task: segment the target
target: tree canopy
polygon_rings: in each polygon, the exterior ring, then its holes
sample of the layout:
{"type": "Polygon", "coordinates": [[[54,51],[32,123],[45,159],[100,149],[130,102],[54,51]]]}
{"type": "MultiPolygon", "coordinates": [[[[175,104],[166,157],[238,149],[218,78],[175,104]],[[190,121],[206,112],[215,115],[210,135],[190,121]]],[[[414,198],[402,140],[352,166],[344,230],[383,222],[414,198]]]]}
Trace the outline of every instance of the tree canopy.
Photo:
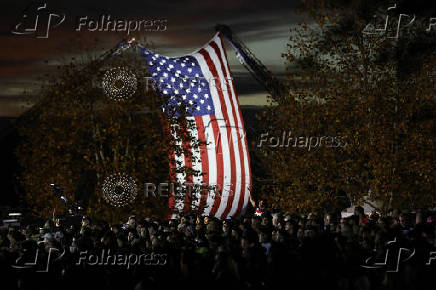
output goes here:
{"type": "Polygon", "coordinates": [[[392,207],[420,208],[435,205],[436,199],[436,114],[436,105],[433,69],[435,62],[434,47],[435,31],[425,31],[429,21],[425,7],[408,11],[406,0],[388,12],[389,5],[374,1],[302,1],[301,12],[304,20],[291,28],[287,52],[283,54],[288,66],[287,85],[290,103],[286,105],[272,103],[260,118],[265,122],[265,135],[256,140],[257,151],[264,162],[268,178],[275,184],[283,184],[261,194],[275,207],[295,212],[305,213],[322,210],[337,210],[341,208],[344,194],[357,204],[367,197],[383,210],[392,207]],[[399,36],[395,38],[399,15],[406,12],[418,15],[413,26],[400,23],[399,36]],[[384,23],[387,15],[391,16],[387,31],[374,33],[374,29],[384,23]],[[265,141],[259,148],[262,137],[265,141]]]}
{"type": "MultiPolygon", "coordinates": [[[[37,104],[23,118],[20,131],[24,140],[17,152],[22,171],[19,177],[25,192],[25,200],[35,214],[47,217],[51,215],[54,208],[58,212],[62,212],[66,209],[59,198],[53,194],[50,184],[56,184],[60,186],[69,200],[83,202],[88,215],[95,218],[115,222],[125,219],[129,214],[145,214],[149,216],[164,217],[168,214],[168,199],[144,194],[146,183],[158,184],[171,182],[175,177],[170,175],[169,165],[176,163],[169,153],[187,149],[176,145],[178,137],[184,142],[189,142],[193,139],[189,132],[190,125],[184,117],[184,111],[174,112],[170,115],[162,113],[161,105],[166,101],[164,97],[155,94],[151,88],[143,61],[134,53],[127,52],[104,61],[97,59],[90,60],[82,64],[75,62],[59,67],[57,74],[47,79],[41,90],[37,104]],[[102,189],[105,180],[109,177],[125,176],[133,179],[137,187],[137,196],[135,201],[123,207],[115,207],[104,200],[102,189]],[[103,84],[103,80],[112,74],[127,74],[127,79],[112,78],[112,91],[107,91],[107,83],[103,84]],[[134,78],[131,87],[123,87],[128,85],[129,77],[134,78]],[[128,91],[127,95],[117,95],[119,88],[121,93],[128,91]],[[172,127],[168,124],[180,124],[172,127]],[[115,91],[115,98],[110,94],[115,91]]],[[[193,175],[201,173],[177,166],[178,171],[193,175]]],[[[177,172],[172,170],[173,175],[177,172]]]]}

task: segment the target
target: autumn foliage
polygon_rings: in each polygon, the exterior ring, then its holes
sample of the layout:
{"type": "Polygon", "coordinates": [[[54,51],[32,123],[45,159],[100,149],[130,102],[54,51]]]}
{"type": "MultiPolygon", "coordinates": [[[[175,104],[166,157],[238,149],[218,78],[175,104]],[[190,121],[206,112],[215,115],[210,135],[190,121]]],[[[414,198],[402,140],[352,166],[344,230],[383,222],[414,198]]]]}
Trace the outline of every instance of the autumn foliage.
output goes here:
{"type": "MultiPolygon", "coordinates": [[[[434,69],[436,59],[434,53],[434,32],[426,34],[424,26],[417,21],[416,26],[404,28],[398,38],[388,37],[393,31],[384,34],[363,33],[370,23],[375,27],[383,24],[388,8],[375,1],[302,1],[302,21],[292,28],[287,51],[283,56],[287,60],[288,72],[285,86],[289,92],[287,105],[272,103],[260,118],[266,124],[263,132],[281,138],[284,132],[297,140],[296,146],[271,146],[270,140],[255,150],[264,163],[265,175],[271,184],[280,184],[260,194],[275,208],[305,214],[316,211],[335,211],[344,207],[344,196],[359,205],[366,198],[382,211],[394,207],[413,209],[430,207],[436,205],[436,109],[434,69]],[[313,144],[322,137],[338,137],[347,146],[319,146],[308,148],[306,138],[314,137],[313,144]],[[374,23],[374,15],[380,20],[374,23]]],[[[400,8],[389,13],[393,22],[400,13],[405,13],[400,8]]],[[[389,29],[396,29],[396,23],[390,23],[389,29]]]]}
{"type": "MultiPolygon", "coordinates": [[[[66,208],[60,199],[53,194],[50,183],[58,184],[64,191],[68,199],[75,201],[81,200],[85,203],[86,213],[94,218],[113,222],[123,220],[131,214],[140,214],[164,218],[168,213],[167,199],[143,195],[144,184],[170,182],[173,178],[169,173],[170,152],[184,149],[177,147],[171,131],[176,129],[168,124],[180,121],[177,130],[186,132],[190,125],[182,122],[184,115],[170,116],[162,114],[161,105],[165,100],[154,94],[146,80],[146,71],[143,61],[134,53],[124,53],[105,61],[97,60],[87,61],[84,66],[74,63],[60,67],[56,75],[47,80],[41,91],[39,101],[22,120],[21,132],[24,142],[16,152],[23,170],[19,178],[25,191],[25,201],[35,214],[46,217],[51,215],[55,208],[58,213],[65,212],[66,208]],[[138,195],[135,201],[126,207],[118,208],[106,203],[102,196],[101,188],[105,177],[115,173],[124,173],[132,177],[138,186],[138,195]],[[134,73],[138,81],[136,90],[133,95],[124,100],[114,101],[104,94],[101,84],[104,72],[115,67],[123,67],[134,73]]],[[[177,134],[190,141],[190,134],[177,134]]]]}

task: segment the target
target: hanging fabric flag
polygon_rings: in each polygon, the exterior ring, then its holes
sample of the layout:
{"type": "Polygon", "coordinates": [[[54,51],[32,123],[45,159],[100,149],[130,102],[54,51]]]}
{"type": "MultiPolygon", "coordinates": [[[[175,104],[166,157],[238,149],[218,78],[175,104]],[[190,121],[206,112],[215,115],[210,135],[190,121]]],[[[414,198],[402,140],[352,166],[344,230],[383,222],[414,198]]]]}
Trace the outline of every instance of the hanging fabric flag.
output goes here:
{"type": "MultiPolygon", "coordinates": [[[[154,53],[147,49],[141,48],[142,54],[147,64],[147,68],[155,83],[155,88],[164,96],[168,97],[168,102],[163,108],[163,112],[182,107],[186,112],[186,118],[196,125],[190,131],[194,139],[202,141],[196,150],[191,150],[192,156],[188,154],[174,154],[173,158],[177,161],[176,166],[185,166],[203,173],[199,176],[187,176],[180,173],[175,174],[179,183],[190,183],[209,186],[218,190],[209,190],[207,194],[198,194],[190,206],[199,209],[202,214],[217,217],[222,219],[237,216],[243,212],[248,204],[251,184],[251,175],[249,155],[243,120],[238,100],[221,35],[217,33],[209,43],[200,49],[186,56],[171,58],[154,53]]],[[[186,211],[186,203],[170,196],[169,203],[174,212],[186,211]]],[[[187,148],[194,148],[194,144],[178,144],[187,148]]],[[[173,165],[169,170],[176,170],[173,165]]]]}

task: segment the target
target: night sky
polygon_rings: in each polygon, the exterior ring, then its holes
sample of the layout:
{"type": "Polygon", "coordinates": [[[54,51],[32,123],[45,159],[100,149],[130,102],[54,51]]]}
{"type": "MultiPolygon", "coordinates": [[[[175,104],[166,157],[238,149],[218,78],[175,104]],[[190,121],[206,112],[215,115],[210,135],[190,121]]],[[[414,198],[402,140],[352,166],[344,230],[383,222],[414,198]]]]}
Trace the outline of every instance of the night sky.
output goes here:
{"type": "MultiPolygon", "coordinates": [[[[26,34],[12,34],[13,30],[19,33],[23,33],[25,28],[31,27],[36,18],[35,6],[29,6],[33,2],[26,0],[2,0],[1,6],[0,35],[1,42],[0,53],[0,117],[16,117],[24,111],[26,97],[35,93],[39,87],[38,78],[53,71],[57,65],[65,63],[73,57],[83,57],[94,42],[98,38],[98,47],[92,52],[97,55],[111,48],[124,38],[135,37],[152,43],[154,51],[169,56],[180,56],[191,52],[207,43],[215,33],[214,26],[218,23],[227,24],[265,65],[275,73],[280,74],[286,70],[281,54],[286,51],[286,44],[289,38],[289,29],[297,20],[294,10],[296,1],[227,0],[213,1],[206,0],[112,1],[91,0],[61,1],[41,1],[47,8],[39,10],[38,31],[26,34]],[[129,35],[125,32],[89,31],[82,26],[81,31],[77,31],[80,17],[88,17],[88,20],[99,20],[102,14],[109,15],[112,20],[141,21],[159,21],[151,29],[164,31],[146,31],[134,32],[129,35]],[[47,38],[37,38],[46,36],[48,19],[52,21],[47,38]],[[23,18],[25,7],[30,7],[27,12],[27,18],[23,18]],[[54,27],[64,15],[65,19],[61,24],[54,27]]],[[[237,60],[231,47],[227,46],[229,59],[242,105],[255,105],[264,104],[266,93],[249,75],[237,60]]]]}

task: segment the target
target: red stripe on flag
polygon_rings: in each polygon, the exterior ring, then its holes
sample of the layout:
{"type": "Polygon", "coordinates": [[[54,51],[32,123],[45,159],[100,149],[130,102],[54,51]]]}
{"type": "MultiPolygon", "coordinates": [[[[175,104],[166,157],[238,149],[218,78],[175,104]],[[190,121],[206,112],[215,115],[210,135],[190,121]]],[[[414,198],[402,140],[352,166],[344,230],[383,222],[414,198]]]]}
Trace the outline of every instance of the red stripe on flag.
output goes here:
{"type": "MultiPolygon", "coordinates": [[[[244,136],[243,141],[245,145],[247,157],[248,160],[245,160],[245,155],[243,154],[242,147],[242,145],[240,149],[240,154],[242,154],[244,158],[244,160],[241,166],[243,174],[244,182],[242,183],[240,199],[239,199],[237,212],[234,214],[236,218],[241,212],[243,207],[244,197],[249,194],[247,192],[245,183],[248,183],[248,187],[251,188],[251,163],[249,155],[248,146],[246,136],[244,136]],[[245,162],[249,163],[248,164],[248,168],[249,172],[248,171],[249,180],[245,182],[245,162]]],[[[235,86],[232,80],[232,87],[235,94],[236,105],[238,110],[239,118],[244,134],[246,134],[243,118],[240,107],[239,100],[237,97],[235,86]]],[[[221,42],[221,46],[223,49],[226,61],[228,58],[221,35],[220,33],[219,38],[221,42]]],[[[227,70],[231,75],[231,71],[228,62],[226,62],[227,70]]]]}
{"type": "Polygon", "coordinates": [[[202,116],[196,116],[195,118],[198,135],[198,139],[201,143],[200,146],[200,155],[202,167],[202,172],[203,174],[202,179],[202,183],[200,187],[200,200],[198,208],[198,214],[202,214],[205,206],[207,202],[207,198],[209,191],[207,190],[203,190],[203,185],[209,185],[209,163],[207,151],[207,146],[206,142],[207,142],[205,134],[205,129],[203,120],[202,116]]]}
{"type": "MultiPolygon", "coordinates": [[[[233,120],[235,125],[237,125],[236,113],[234,109],[232,94],[228,81],[229,81],[226,70],[224,66],[223,59],[222,59],[220,50],[215,42],[212,42],[211,45],[215,52],[219,61],[223,75],[225,79],[226,87],[229,97],[230,105],[231,103],[231,108],[229,108],[232,113],[233,120]]],[[[226,218],[232,208],[233,202],[236,192],[236,164],[232,161],[232,167],[231,186],[230,195],[227,201],[227,205],[225,210],[221,216],[221,218],[226,218]]],[[[243,162],[241,158],[242,152],[242,148],[238,141],[239,160],[235,161],[240,163],[240,167],[243,166],[243,162]]],[[[233,140],[233,136],[230,135],[229,143],[231,143],[231,150],[234,150],[234,142],[237,142],[237,140],[233,140]]],[[[236,158],[234,151],[232,151],[235,160],[236,158]]],[[[232,128],[229,129],[232,130],[232,128]]]]}
{"type": "Polygon", "coordinates": [[[210,120],[210,123],[212,126],[214,136],[216,160],[217,172],[217,185],[216,183],[217,190],[214,191],[214,203],[209,215],[215,216],[221,202],[221,197],[224,181],[224,171],[222,151],[220,136],[220,131],[217,123],[215,118],[210,120]]]}
{"type": "MultiPolygon", "coordinates": [[[[220,101],[221,109],[223,116],[224,120],[226,121],[227,140],[231,140],[231,129],[227,125],[229,119],[227,109],[222,90],[220,79],[218,74],[217,69],[211,59],[209,53],[203,49],[199,51],[204,57],[209,69],[213,76],[215,81],[215,85],[217,86],[217,90],[220,101]]],[[[231,181],[230,187],[234,186],[235,182],[234,180],[236,171],[235,166],[235,158],[233,142],[229,142],[229,147],[231,171],[230,175],[231,181]]],[[[234,194],[234,192],[224,193],[230,195],[234,194]]],[[[212,214],[215,215],[216,211],[212,214]]],[[[222,189],[224,189],[224,183],[222,189]]]]}

